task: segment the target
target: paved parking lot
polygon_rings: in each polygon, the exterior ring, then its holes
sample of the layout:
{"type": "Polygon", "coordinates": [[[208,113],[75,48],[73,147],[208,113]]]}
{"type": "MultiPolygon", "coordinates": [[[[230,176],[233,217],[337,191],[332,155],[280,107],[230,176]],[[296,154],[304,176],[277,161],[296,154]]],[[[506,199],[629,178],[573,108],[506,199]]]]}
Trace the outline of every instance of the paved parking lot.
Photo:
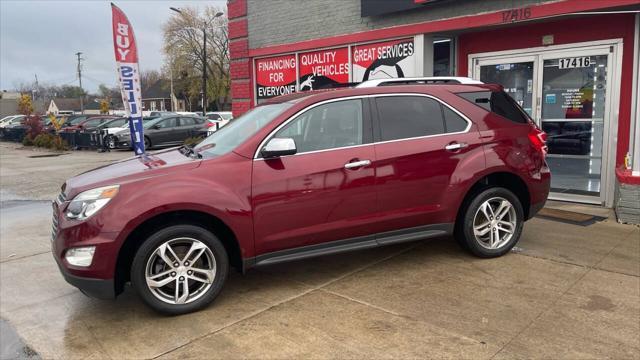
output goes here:
{"type": "MultiPolygon", "coordinates": [[[[43,158],[29,158],[19,151],[2,144],[2,202],[0,208],[0,315],[41,358],[403,358],[415,357],[450,358],[640,358],[640,228],[616,223],[611,218],[586,227],[537,218],[527,223],[519,248],[501,259],[481,260],[463,253],[450,237],[260,268],[243,275],[232,273],[218,300],[204,311],[179,317],[160,316],[146,308],[129,288],[115,301],[101,301],[88,298],[62,280],[49,250],[50,204],[45,201],[9,201],[5,194],[16,194],[26,199],[52,198],[62,181],[53,169],[64,169],[65,176],[129,155],[125,153],[100,154],[80,152],[46,160],[47,177],[37,170],[43,158]],[[28,174],[36,192],[21,190],[20,174],[28,174]]],[[[559,207],[610,215],[606,209],[554,204],[559,207]]]]}

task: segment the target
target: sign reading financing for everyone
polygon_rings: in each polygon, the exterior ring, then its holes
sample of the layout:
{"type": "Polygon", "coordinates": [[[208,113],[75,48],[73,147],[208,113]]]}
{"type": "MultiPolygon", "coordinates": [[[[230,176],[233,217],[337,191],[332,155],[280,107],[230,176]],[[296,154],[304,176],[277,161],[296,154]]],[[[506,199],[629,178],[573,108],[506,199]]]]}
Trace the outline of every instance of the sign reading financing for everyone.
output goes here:
{"type": "Polygon", "coordinates": [[[292,93],[296,91],[296,57],[293,55],[287,55],[269,58],[255,60],[256,72],[257,100],[261,100],[292,93]]]}
{"type": "Polygon", "coordinates": [[[131,134],[131,143],[136,155],[144,154],[145,149],[143,132],[141,94],[140,85],[137,50],[133,30],[125,14],[115,5],[111,3],[112,11],[112,26],[115,55],[117,66],[118,76],[123,102],[129,121],[129,126],[131,134]]]}
{"type": "Polygon", "coordinates": [[[301,53],[299,55],[299,90],[304,91],[327,88],[332,88],[339,84],[347,84],[349,81],[349,60],[348,47],[301,53]]]}
{"type": "Polygon", "coordinates": [[[373,79],[396,78],[415,76],[415,70],[414,43],[413,39],[402,39],[369,44],[352,46],[352,60],[353,82],[361,82],[373,79]]]}

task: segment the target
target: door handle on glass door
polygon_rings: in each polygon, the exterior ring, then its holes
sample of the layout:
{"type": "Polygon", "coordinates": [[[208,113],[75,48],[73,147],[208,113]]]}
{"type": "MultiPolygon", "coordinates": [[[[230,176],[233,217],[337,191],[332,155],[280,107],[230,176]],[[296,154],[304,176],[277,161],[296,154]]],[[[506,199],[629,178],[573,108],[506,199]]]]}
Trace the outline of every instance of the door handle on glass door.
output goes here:
{"type": "Polygon", "coordinates": [[[346,163],[344,166],[345,169],[352,169],[370,165],[372,161],[368,160],[359,160],[361,161],[357,161],[346,163]]]}
{"type": "Polygon", "coordinates": [[[468,144],[466,143],[462,143],[454,142],[445,146],[445,150],[451,151],[458,150],[459,150],[468,146],[468,144]]]}

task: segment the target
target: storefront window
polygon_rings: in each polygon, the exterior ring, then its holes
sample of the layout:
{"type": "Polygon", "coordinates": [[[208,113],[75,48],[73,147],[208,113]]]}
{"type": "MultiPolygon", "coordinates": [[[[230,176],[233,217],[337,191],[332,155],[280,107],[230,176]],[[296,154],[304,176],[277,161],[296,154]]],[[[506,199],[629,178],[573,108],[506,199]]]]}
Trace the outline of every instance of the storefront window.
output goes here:
{"type": "Polygon", "coordinates": [[[531,116],[533,112],[532,104],[533,100],[533,75],[534,61],[529,62],[509,63],[490,65],[484,65],[480,67],[480,80],[486,83],[495,83],[503,85],[505,91],[531,116]]]}

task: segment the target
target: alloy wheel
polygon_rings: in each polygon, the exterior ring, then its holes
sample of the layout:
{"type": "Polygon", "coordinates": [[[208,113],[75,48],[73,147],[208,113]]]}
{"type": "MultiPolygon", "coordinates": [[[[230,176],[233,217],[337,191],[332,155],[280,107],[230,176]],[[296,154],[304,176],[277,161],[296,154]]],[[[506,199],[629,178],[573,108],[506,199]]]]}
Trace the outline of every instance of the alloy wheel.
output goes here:
{"type": "Polygon", "coordinates": [[[210,248],[201,241],[191,238],[177,238],[165,242],[157,247],[148,260],[146,265],[145,276],[147,286],[151,293],[159,300],[174,305],[191,303],[205,294],[211,287],[214,281],[216,273],[216,260],[210,248]]]}
{"type": "Polygon", "coordinates": [[[489,199],[482,203],[474,215],[473,228],[473,233],[478,244],[486,249],[495,250],[502,248],[511,240],[516,229],[517,221],[516,212],[512,203],[506,199],[501,197],[495,197],[489,199]]]}

